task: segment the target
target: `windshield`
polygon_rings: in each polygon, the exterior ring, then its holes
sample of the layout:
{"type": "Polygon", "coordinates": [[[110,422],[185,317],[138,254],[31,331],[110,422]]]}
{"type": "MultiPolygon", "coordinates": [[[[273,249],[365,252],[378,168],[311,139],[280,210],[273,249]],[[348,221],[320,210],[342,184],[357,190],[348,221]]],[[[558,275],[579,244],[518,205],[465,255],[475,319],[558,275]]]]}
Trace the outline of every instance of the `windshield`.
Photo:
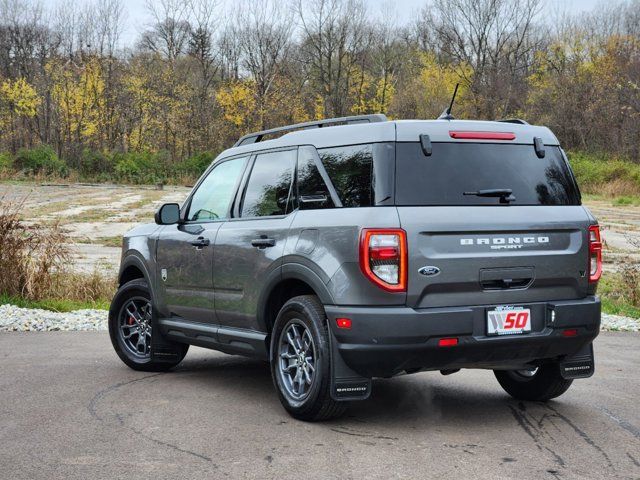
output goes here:
{"type": "Polygon", "coordinates": [[[477,143],[432,143],[432,155],[426,157],[417,141],[416,143],[398,143],[396,147],[396,205],[497,205],[501,204],[516,205],[580,205],[579,194],[572,175],[558,146],[545,146],[545,158],[538,158],[532,145],[516,145],[477,143]]]}

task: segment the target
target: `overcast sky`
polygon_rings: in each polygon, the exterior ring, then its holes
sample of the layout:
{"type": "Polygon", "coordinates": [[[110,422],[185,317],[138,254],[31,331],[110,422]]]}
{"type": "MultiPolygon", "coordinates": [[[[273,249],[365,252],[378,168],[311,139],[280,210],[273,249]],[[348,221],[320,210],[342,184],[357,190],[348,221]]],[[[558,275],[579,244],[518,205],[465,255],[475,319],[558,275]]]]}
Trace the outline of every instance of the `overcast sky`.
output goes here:
{"type": "MultiPolygon", "coordinates": [[[[122,40],[123,45],[130,45],[148,25],[150,20],[146,7],[146,0],[124,0],[127,23],[122,40]]],[[[430,0],[364,0],[372,14],[377,14],[390,5],[396,6],[397,22],[401,24],[409,22],[414,18],[416,14],[430,0]]],[[[581,12],[591,10],[604,0],[547,0],[547,8],[554,10],[564,10],[568,12],[581,12]]],[[[49,7],[54,7],[61,0],[43,0],[45,5],[49,7]]],[[[230,0],[217,0],[228,6],[237,5],[238,1],[230,0]]],[[[76,5],[81,5],[89,0],[76,0],[76,5]]]]}

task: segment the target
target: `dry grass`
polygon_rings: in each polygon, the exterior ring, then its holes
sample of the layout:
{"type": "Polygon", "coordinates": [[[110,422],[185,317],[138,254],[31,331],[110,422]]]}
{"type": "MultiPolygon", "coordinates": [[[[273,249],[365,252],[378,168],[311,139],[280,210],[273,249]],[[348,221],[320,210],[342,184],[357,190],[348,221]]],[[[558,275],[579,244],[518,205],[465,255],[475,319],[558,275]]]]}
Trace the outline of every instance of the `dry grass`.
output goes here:
{"type": "Polygon", "coordinates": [[[586,193],[591,193],[603,195],[603,196],[613,198],[623,196],[631,196],[638,195],[638,184],[628,179],[615,179],[599,185],[595,188],[592,187],[587,189],[586,193]]]}
{"type": "Polygon", "coordinates": [[[70,269],[71,261],[71,253],[68,246],[68,238],[58,222],[47,225],[25,225],[20,219],[20,213],[24,204],[24,199],[17,202],[8,202],[5,197],[0,197],[0,294],[35,300],[55,298],[85,302],[99,301],[110,297],[115,290],[115,279],[107,279],[97,271],[91,274],[72,273],[70,269]]]}

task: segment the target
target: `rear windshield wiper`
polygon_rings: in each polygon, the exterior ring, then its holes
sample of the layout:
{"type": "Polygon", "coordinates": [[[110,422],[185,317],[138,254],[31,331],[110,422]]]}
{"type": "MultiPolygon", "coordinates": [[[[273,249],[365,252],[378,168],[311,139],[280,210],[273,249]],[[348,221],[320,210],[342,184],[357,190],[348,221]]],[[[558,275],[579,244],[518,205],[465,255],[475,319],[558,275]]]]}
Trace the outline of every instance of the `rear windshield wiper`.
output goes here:
{"type": "Polygon", "coordinates": [[[483,190],[464,192],[463,195],[468,196],[491,197],[495,197],[500,199],[500,203],[508,203],[512,202],[516,200],[515,196],[512,193],[512,189],[483,189],[483,190]]]}

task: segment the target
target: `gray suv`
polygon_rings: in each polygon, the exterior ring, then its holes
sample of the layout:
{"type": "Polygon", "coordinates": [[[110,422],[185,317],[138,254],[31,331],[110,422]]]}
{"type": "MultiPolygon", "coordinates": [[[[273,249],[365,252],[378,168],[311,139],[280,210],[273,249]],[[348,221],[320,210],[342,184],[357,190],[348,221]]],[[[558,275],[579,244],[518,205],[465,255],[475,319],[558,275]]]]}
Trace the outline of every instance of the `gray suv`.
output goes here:
{"type": "Polygon", "coordinates": [[[581,203],[579,190],[563,150],[551,130],[518,120],[495,122],[446,120],[422,121],[389,121],[381,114],[310,122],[246,135],[211,164],[182,205],[165,203],[158,211],[154,223],[133,228],[124,238],[118,291],[110,308],[109,326],[112,343],[121,360],[135,370],[167,370],[182,361],[190,344],[270,361],[275,388],[285,409],[300,420],[322,420],[341,414],[349,402],[369,398],[373,378],[430,370],[447,375],[464,368],[492,369],[504,390],[517,399],[543,401],[562,395],[576,378],[590,377],[594,369],[592,342],[600,330],[600,302],[595,293],[602,269],[600,233],[595,219],[581,203]]]}

